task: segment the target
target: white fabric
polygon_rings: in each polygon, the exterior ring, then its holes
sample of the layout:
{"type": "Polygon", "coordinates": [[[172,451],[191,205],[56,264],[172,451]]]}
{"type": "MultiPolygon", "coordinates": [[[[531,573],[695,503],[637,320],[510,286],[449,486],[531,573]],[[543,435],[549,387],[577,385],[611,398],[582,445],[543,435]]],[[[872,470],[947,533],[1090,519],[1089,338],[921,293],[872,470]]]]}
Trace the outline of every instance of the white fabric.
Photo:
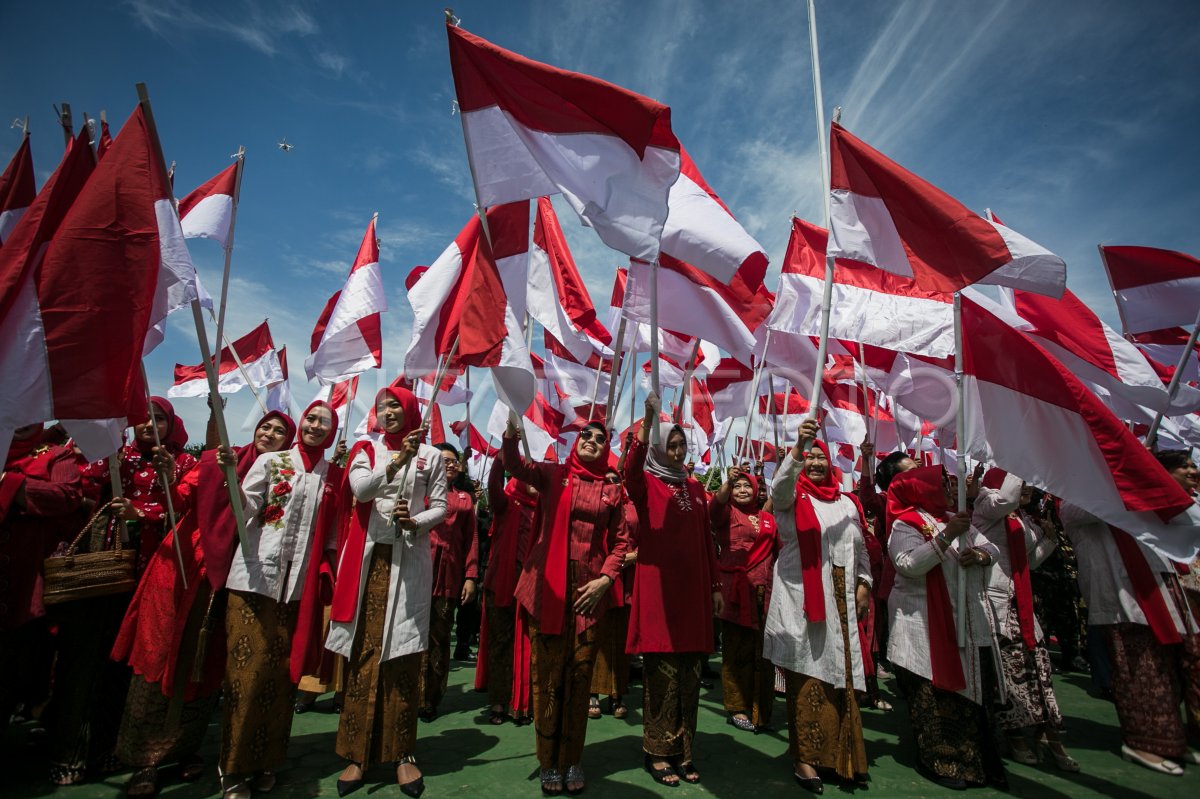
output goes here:
{"type": "Polygon", "coordinates": [[[27,208],[14,208],[0,212],[0,246],[7,240],[16,225],[27,210],[27,208]]]}
{"type": "Polygon", "coordinates": [[[329,466],[327,460],[321,459],[311,472],[304,471],[300,448],[296,446],[284,453],[275,452],[261,454],[244,477],[241,486],[245,495],[246,543],[236,548],[226,586],[232,590],[256,593],[282,603],[298,601],[302,594],[310,547],[314,536],[324,535],[322,543],[327,550],[336,547],[335,529],[316,531],[317,514],[329,466]],[[270,526],[264,531],[260,516],[271,489],[271,466],[282,468],[285,453],[296,473],[288,480],[292,487],[279,528],[270,526]]]}
{"type": "MultiPolygon", "coordinates": [[[[965,575],[966,620],[963,626],[965,635],[957,644],[967,686],[959,693],[977,704],[984,702],[980,647],[990,647],[994,665],[999,675],[998,646],[994,632],[994,620],[985,593],[989,580],[989,567],[977,566],[961,569],[958,564],[959,552],[969,548],[982,549],[994,558],[999,553],[973,528],[959,538],[943,553],[936,542],[905,522],[895,521],[888,538],[888,552],[896,569],[896,577],[887,605],[890,616],[888,658],[891,663],[928,680],[933,680],[928,632],[926,574],[941,564],[955,620],[965,610],[959,606],[957,589],[960,571],[965,575]]],[[[932,527],[935,537],[946,525],[922,512],[927,524],[932,527]]]]}
{"type": "Polygon", "coordinates": [[[740,265],[754,253],[763,251],[762,246],[747,233],[740,223],[699,185],[686,174],[682,173],[671,187],[668,200],[669,212],[662,233],[662,251],[711,275],[725,284],[729,284],[740,265]]]}
{"type": "Polygon", "coordinates": [[[331,313],[317,349],[305,361],[305,368],[308,378],[326,384],[337,382],[377,366],[376,359],[357,324],[359,320],[388,310],[379,263],[363,264],[351,271],[331,313]]]}
{"type": "Polygon", "coordinates": [[[1028,291],[1060,299],[1066,287],[1066,264],[1062,259],[1042,246],[991,218],[990,214],[984,217],[1000,234],[1013,258],[1010,262],[993,271],[977,282],[1028,291]]]}
{"type": "Polygon", "coordinates": [[[778,531],[780,550],[774,567],[771,599],[764,624],[763,657],[781,668],[813,677],[836,688],[846,688],[845,642],[833,591],[832,568],[837,565],[845,569],[845,602],[848,618],[853,687],[865,692],[865,675],[858,632],[855,595],[858,582],[871,583],[870,566],[857,509],[853,501],[843,495],[829,503],[813,500],[812,505],[821,529],[821,562],[825,601],[826,621],[815,623],[805,621],[802,575],[794,512],[797,479],[803,464],[788,453],[773,478],[771,495],[778,531]]]}
{"type": "Polygon", "coordinates": [[[165,336],[166,321],[169,314],[188,305],[194,300],[202,300],[201,304],[212,310],[211,298],[203,290],[185,242],[175,207],[168,198],[155,201],[160,261],[151,312],[143,348],[143,356],[148,355],[161,343],[165,336]],[[203,302],[203,297],[208,297],[207,303],[203,302]]]}
{"type": "MultiPolygon", "coordinates": [[[[1127,623],[1147,625],[1147,620],[1136,600],[1132,585],[1107,523],[1078,506],[1065,501],[1060,508],[1060,518],[1077,558],[1080,587],[1088,607],[1088,626],[1127,623]]],[[[1189,616],[1182,619],[1164,583],[1177,579],[1173,566],[1151,549],[1139,543],[1139,548],[1155,578],[1156,588],[1169,610],[1178,632],[1183,634],[1196,629],[1189,616]]]]}
{"type": "Polygon", "coordinates": [[[887,207],[881,198],[859,195],[847,189],[833,189],[831,193],[830,222],[827,256],[850,259],[873,265],[891,273],[912,278],[913,272],[899,234],[887,207]]]}
{"type": "Polygon", "coordinates": [[[180,220],[184,238],[206,238],[217,242],[224,248],[228,246],[229,233],[233,218],[233,196],[225,194],[213,194],[202,199],[180,220]]]}
{"type": "Polygon", "coordinates": [[[331,622],[326,649],[349,658],[359,620],[364,617],[363,598],[376,545],[392,545],[387,608],[379,657],[381,662],[427,649],[433,577],[429,531],[446,516],[446,482],[442,459],[437,448],[422,444],[406,476],[403,467],[389,482],[386,472],[393,455],[382,442],[373,442],[374,467],[370,467],[366,453],[359,452],[350,465],[347,477],[353,497],[360,502],[372,501],[373,505],[369,520],[359,578],[359,610],[353,622],[331,622]],[[401,491],[408,502],[416,528],[411,534],[397,536],[391,513],[401,491]]]}
{"type": "MultiPolygon", "coordinates": [[[[528,261],[527,307],[530,317],[542,325],[551,336],[566,348],[577,361],[585,363],[593,352],[592,342],[586,335],[575,329],[561,302],[551,270],[549,254],[535,244],[531,244],[528,261]]],[[[520,313],[514,305],[513,311],[520,317],[520,313]]]]}
{"type": "MultiPolygon", "coordinates": [[[[1184,349],[1183,344],[1167,344],[1139,343],[1135,345],[1150,359],[1160,364],[1173,368],[1177,366],[1184,349]]],[[[1184,360],[1183,381],[1188,382],[1200,381],[1200,359],[1194,354],[1184,360]]]]}
{"type": "Polygon", "coordinates": [[[1113,291],[1126,333],[1133,334],[1145,333],[1172,327],[1195,325],[1197,318],[1197,309],[1200,302],[1200,277],[1193,277],[1149,284],[1113,291]]]}
{"type": "Polygon", "coordinates": [[[466,145],[472,155],[479,200],[486,207],[542,196],[560,193],[589,227],[593,227],[607,246],[641,260],[655,261],[668,210],[668,195],[680,172],[679,152],[648,146],[642,159],[617,136],[585,133],[553,134],[527,128],[496,105],[463,114],[466,145]]]}
{"type": "MultiPolygon", "coordinates": [[[[257,389],[267,388],[283,381],[282,368],[276,352],[273,348],[255,360],[242,360],[245,375],[242,368],[235,368],[218,376],[218,393],[225,395],[233,394],[250,385],[257,389]]],[[[205,396],[209,393],[207,380],[204,376],[171,386],[166,395],[172,398],[205,396]]]]}
{"type": "MultiPolygon", "coordinates": [[[[525,416],[522,421],[524,435],[529,447],[529,453],[532,460],[542,461],[548,449],[556,444],[557,439],[525,416]]],[[[486,433],[491,440],[500,441],[503,437],[509,416],[509,407],[498,401],[493,407],[487,422],[486,433]]]]}

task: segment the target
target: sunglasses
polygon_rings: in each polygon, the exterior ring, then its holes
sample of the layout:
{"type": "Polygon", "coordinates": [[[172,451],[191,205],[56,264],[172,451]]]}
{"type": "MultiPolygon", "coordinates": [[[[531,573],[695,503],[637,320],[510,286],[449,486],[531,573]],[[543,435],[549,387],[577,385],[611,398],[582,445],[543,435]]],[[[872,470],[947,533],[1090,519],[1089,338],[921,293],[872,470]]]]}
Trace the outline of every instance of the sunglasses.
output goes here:
{"type": "Polygon", "coordinates": [[[580,432],[578,437],[581,441],[603,443],[606,438],[606,434],[596,430],[585,430],[580,432]]]}

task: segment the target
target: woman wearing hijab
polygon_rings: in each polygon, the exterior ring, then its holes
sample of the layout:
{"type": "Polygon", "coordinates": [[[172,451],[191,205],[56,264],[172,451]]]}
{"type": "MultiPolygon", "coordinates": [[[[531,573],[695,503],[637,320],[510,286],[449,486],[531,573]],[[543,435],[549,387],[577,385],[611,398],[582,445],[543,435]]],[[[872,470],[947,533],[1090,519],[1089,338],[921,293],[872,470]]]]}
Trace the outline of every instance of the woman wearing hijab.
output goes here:
{"type": "Polygon", "coordinates": [[[723,611],[719,566],[708,522],[707,499],[703,487],[686,473],[687,441],[680,425],[669,422],[659,422],[656,440],[651,441],[651,427],[659,416],[659,399],[652,393],[646,400],[644,417],[626,456],[625,485],[638,514],[638,564],[636,569],[627,651],[643,656],[643,745],[646,769],[656,781],[668,785],[699,782],[700,774],[693,761],[692,747],[696,729],[702,665],[713,650],[713,615],[723,611]]]}
{"type": "Polygon", "coordinates": [[[907,701],[918,752],[919,769],[940,786],[953,789],[989,783],[1003,788],[1008,783],[993,745],[987,708],[1003,685],[997,685],[992,613],[986,598],[987,568],[999,557],[996,548],[971,528],[968,511],[949,515],[949,483],[941,466],[913,468],[893,476],[887,494],[888,550],[897,572],[888,605],[891,621],[888,652],[901,692],[907,701]],[[960,573],[965,581],[966,608],[957,606],[960,573]],[[964,637],[959,640],[957,618],[962,613],[964,637]]]}
{"type": "Polygon", "coordinates": [[[517,479],[537,489],[541,506],[534,534],[514,595],[528,617],[531,645],[534,726],[542,792],[555,796],[565,790],[574,795],[585,789],[585,778],[581,766],[597,634],[596,624],[611,604],[611,590],[621,568],[629,543],[622,526],[621,486],[606,482],[610,451],[607,431],[601,423],[591,422],[581,430],[565,464],[528,462],[519,454],[517,432],[511,421],[505,433],[501,455],[506,469],[517,479]]]}
{"type": "Polygon", "coordinates": [[[726,480],[712,498],[710,517],[718,549],[724,607],[721,615],[723,700],[729,723],[741,730],[755,732],[769,728],[774,697],[774,665],[763,656],[763,622],[769,605],[772,574],[779,541],[773,514],[761,510],[758,479],[750,471],[734,466],[729,469],[726,480]]]}
{"type": "Polygon", "coordinates": [[[974,505],[972,523],[982,536],[996,547],[997,557],[989,572],[988,596],[996,622],[1002,673],[1008,702],[995,710],[996,724],[1005,732],[1014,761],[1034,766],[1040,759],[1030,746],[1025,734],[1031,733],[1035,742],[1048,749],[1057,767],[1062,771],[1077,772],[1081,767],[1065,750],[1059,736],[1063,721],[1052,685],[1050,660],[1043,633],[1035,615],[1031,575],[1055,550],[1058,541],[1052,526],[1045,530],[1019,509],[1030,501],[1032,490],[1022,480],[997,468],[992,468],[985,475],[974,505]]]}
{"type": "Polygon", "coordinates": [[[345,695],[336,740],[336,753],[350,762],[336,784],[341,797],[364,785],[364,773],[372,764],[389,762],[395,765],[397,782],[405,795],[419,797],[425,787],[413,755],[416,739],[419,670],[428,641],[433,568],[427,535],[446,513],[446,484],[443,464],[437,449],[421,443],[425,434],[416,397],[408,389],[392,386],[378,392],[375,409],[382,440],[358,442],[350,452],[344,490],[350,509],[347,532],[339,537],[339,556],[327,649],[347,658],[345,695]]]}
{"type": "MultiPolygon", "coordinates": [[[[67,784],[81,779],[84,766],[99,774],[112,773],[123,769],[115,751],[131,670],[110,660],[109,656],[130,600],[130,594],[116,594],[83,602],[65,603],[55,607],[52,614],[58,630],[53,695],[44,717],[51,732],[51,782],[67,784]]],[[[129,536],[122,545],[137,551],[136,571],[140,578],[169,526],[166,485],[175,486],[195,466],[195,458],[181,450],[171,461],[165,458],[186,434],[170,402],[160,397],[150,397],[151,418],[133,427],[132,441],[116,453],[124,498],[114,505],[107,546],[116,535],[129,536]]],[[[84,480],[94,479],[107,488],[110,484],[108,458],[85,467],[84,480]]]]}
{"type": "MultiPolygon", "coordinates": [[[[333,551],[336,547],[337,496],[332,481],[342,476],[323,456],[336,437],[337,417],[331,405],[319,400],[308,407],[301,418],[298,441],[292,448],[258,457],[241,482],[246,528],[244,543],[235,550],[226,583],[228,595],[225,623],[227,654],[225,673],[220,768],[225,799],[248,799],[252,789],[267,793],[276,783],[274,770],[285,762],[292,721],[292,698],[301,676],[316,670],[320,655],[322,577],[330,580],[333,551]]],[[[231,453],[225,452],[217,459],[223,466],[237,466],[231,453]]]]}
{"type": "MultiPolygon", "coordinates": [[[[599,627],[588,714],[589,719],[600,718],[606,711],[616,719],[626,719],[629,710],[622,700],[628,690],[630,671],[630,657],[626,651],[634,573],[637,555],[635,542],[637,526],[636,512],[622,490],[622,511],[623,523],[630,541],[618,579],[612,590],[613,601],[599,627]],[[607,711],[600,704],[600,695],[606,696],[607,711]]],[[[615,485],[621,485],[620,467],[610,467],[605,481],[615,485]]]]}
{"type": "MultiPolygon", "coordinates": [[[[182,780],[198,780],[203,768],[197,755],[212,713],[224,673],[225,646],[213,629],[220,624],[224,585],[238,540],[224,475],[217,461],[217,450],[204,451],[197,465],[173,487],[173,506],[180,519],[176,531],[168,532],[153,555],[129,606],[110,657],[129,664],[133,672],[117,743],[117,754],[123,763],[136,769],[125,790],[129,796],[150,796],[158,792],[159,768],[170,761],[182,763],[182,780]],[[181,545],[179,555],[174,544],[177,537],[181,545]]],[[[297,429],[293,420],[281,412],[270,412],[259,420],[252,443],[231,451],[239,479],[245,476],[259,455],[291,448],[297,429]]],[[[160,472],[173,473],[173,455],[160,452],[155,460],[160,472]]]]}
{"type": "Polygon", "coordinates": [[[474,600],[478,578],[478,539],[474,488],[462,467],[457,448],[444,443],[434,445],[442,462],[447,488],[445,517],[430,531],[429,542],[431,547],[433,575],[431,612],[428,635],[428,646],[423,655],[420,673],[420,703],[419,718],[428,722],[436,720],[438,708],[447,691],[452,634],[456,607],[474,600]]]}
{"type": "MultiPolygon", "coordinates": [[[[70,449],[43,441],[43,425],[38,423],[15,429],[0,475],[0,733],[5,729],[17,703],[36,680],[45,680],[45,674],[38,674],[38,660],[33,654],[43,649],[50,634],[42,597],[42,564],[59,543],[76,534],[77,512],[83,497],[80,473],[70,449]]],[[[83,762],[73,765],[76,782],[83,778],[83,762]]]]}
{"type": "Polygon", "coordinates": [[[485,617],[482,634],[482,645],[476,668],[486,672],[484,683],[489,697],[489,722],[494,725],[502,724],[508,717],[508,709],[513,697],[514,659],[514,641],[516,626],[516,605],[514,593],[531,540],[538,503],[537,489],[514,478],[505,481],[505,467],[498,457],[493,461],[487,484],[489,503],[492,514],[488,563],[483,582],[485,617]]]}
{"type": "Polygon", "coordinates": [[[865,665],[857,620],[865,615],[871,584],[870,566],[864,540],[862,513],[855,499],[840,491],[840,473],[832,466],[825,443],[814,440],[818,423],[811,419],[802,425],[797,443],[784,459],[773,481],[771,497],[779,528],[779,553],[775,563],[771,597],[764,627],[763,655],[784,670],[788,711],[789,749],[797,783],[816,794],[824,791],[818,768],[834,772],[843,781],[865,782],[867,766],[860,711],[854,691],[865,691],[865,665]]]}

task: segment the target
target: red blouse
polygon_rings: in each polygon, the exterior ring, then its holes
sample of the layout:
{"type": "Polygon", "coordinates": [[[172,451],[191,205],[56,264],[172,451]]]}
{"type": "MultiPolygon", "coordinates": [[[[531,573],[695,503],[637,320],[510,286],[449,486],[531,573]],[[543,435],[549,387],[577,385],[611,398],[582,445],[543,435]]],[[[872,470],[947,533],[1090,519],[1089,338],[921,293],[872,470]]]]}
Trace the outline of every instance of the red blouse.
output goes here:
{"type": "Polygon", "coordinates": [[[490,530],[490,543],[488,565],[484,575],[483,588],[492,593],[492,600],[497,607],[508,607],[512,605],[518,577],[528,549],[537,508],[536,497],[528,497],[533,501],[525,502],[510,499],[505,490],[505,469],[498,459],[493,464],[488,480],[488,496],[493,518],[490,530]]]}
{"type": "Polygon", "coordinates": [[[478,579],[478,541],[474,497],[472,492],[451,488],[447,491],[447,511],[445,519],[431,530],[430,537],[433,560],[433,597],[459,599],[465,579],[478,579]]]}
{"type": "Polygon", "coordinates": [[[769,605],[770,590],[773,579],[773,567],[779,548],[778,536],[774,533],[775,524],[773,515],[763,510],[758,513],[759,526],[755,526],[749,515],[731,503],[711,502],[710,517],[719,553],[724,608],[720,618],[725,621],[757,629],[761,628],[754,609],[742,601],[738,584],[743,578],[751,589],[765,588],[764,609],[769,605]],[[751,551],[761,534],[774,538],[769,554],[754,565],[746,563],[751,551]]]}
{"type": "Polygon", "coordinates": [[[713,651],[713,612],[712,593],[720,589],[719,570],[713,539],[710,535],[704,488],[691,477],[683,484],[669,484],[645,472],[646,445],[634,439],[626,456],[625,485],[638,514],[638,555],[627,644],[629,653],[709,653],[713,651]]]}

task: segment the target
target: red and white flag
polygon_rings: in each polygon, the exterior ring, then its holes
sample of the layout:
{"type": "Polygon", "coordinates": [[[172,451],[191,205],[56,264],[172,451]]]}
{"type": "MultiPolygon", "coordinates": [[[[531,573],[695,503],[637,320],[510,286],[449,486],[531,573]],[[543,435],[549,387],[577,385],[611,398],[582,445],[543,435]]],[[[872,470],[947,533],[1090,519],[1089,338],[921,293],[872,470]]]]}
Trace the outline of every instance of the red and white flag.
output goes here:
{"type": "Polygon", "coordinates": [[[1195,325],[1200,307],[1200,259],[1184,253],[1156,248],[1136,246],[1100,246],[1101,254],[1126,334],[1138,334],[1183,325],[1195,325]]]}
{"type": "MultiPolygon", "coordinates": [[[[1190,332],[1180,326],[1166,329],[1131,335],[1130,339],[1147,358],[1162,378],[1169,382],[1172,377],[1190,338],[1190,332]]],[[[1196,343],[1191,354],[1184,362],[1182,381],[1189,383],[1200,381],[1200,343],[1196,343]]]]}
{"type": "MultiPolygon", "coordinates": [[[[282,379],[266,387],[266,391],[262,396],[262,401],[268,411],[277,411],[295,418],[295,410],[290,385],[287,362],[287,347],[279,348],[277,355],[281,373],[282,379]]],[[[255,402],[250,408],[242,425],[243,431],[250,431],[261,417],[263,409],[255,402]]]]}
{"type": "Polygon", "coordinates": [[[686,151],[680,146],[681,165],[679,179],[672,185],[669,197],[669,212],[662,236],[662,252],[693,266],[724,284],[731,284],[737,274],[750,291],[756,290],[762,285],[768,264],[768,259],[761,245],[749,235],[707,183],[686,151]]]}
{"type": "Polygon", "coordinates": [[[559,386],[563,392],[579,401],[589,401],[594,394],[600,404],[606,401],[612,374],[612,360],[591,352],[586,361],[582,363],[576,360],[572,354],[546,331],[544,336],[545,354],[544,366],[546,377],[559,386]]]}
{"type": "Polygon", "coordinates": [[[680,146],[671,130],[668,106],[596,78],[539,63],[499,47],[460,28],[448,24],[450,60],[469,158],[474,167],[479,203],[486,207],[561,193],[582,219],[613,249],[647,261],[657,258],[668,211],[668,195],[680,172],[680,146]]]}
{"type": "MultiPolygon", "coordinates": [[[[754,290],[737,274],[728,286],[695,267],[677,260],[664,252],[660,257],[657,272],[659,298],[658,309],[658,323],[662,328],[687,335],[700,337],[717,345],[737,358],[748,360],[755,345],[755,332],[770,314],[775,297],[761,283],[754,290]]],[[[625,314],[630,320],[650,324],[650,293],[654,270],[650,264],[632,259],[629,269],[629,279],[625,301],[625,314]]]]}
{"type": "MultiPolygon", "coordinates": [[[[830,338],[864,343],[899,351],[920,353],[943,357],[954,353],[952,297],[940,291],[921,290],[914,280],[854,260],[838,259],[834,273],[829,332],[830,338]]],[[[798,218],[794,218],[781,276],[780,287],[772,314],[766,323],[771,329],[806,336],[819,336],[826,260],[827,230],[798,218]]]]}
{"type": "Polygon", "coordinates": [[[105,160],[93,168],[86,128],[0,251],[0,372],[6,376],[0,387],[0,441],[5,452],[12,428],[50,419],[59,419],[90,461],[104,457],[117,450],[127,421],[145,419],[145,388],[141,375],[141,357],[151,343],[149,333],[154,323],[164,320],[174,301],[187,300],[186,282],[190,272],[193,290],[195,271],[187,254],[160,153],[140,105],[132,114],[105,160]]]}
{"type": "Polygon", "coordinates": [[[113,141],[109,125],[102,111],[100,123],[100,134],[96,143],[96,154],[97,160],[104,158],[108,151],[112,147],[113,141]]]}
{"type": "Polygon", "coordinates": [[[533,245],[530,251],[527,290],[527,312],[579,362],[585,362],[594,350],[592,339],[606,345],[611,344],[611,336],[598,319],[592,300],[574,262],[549,198],[543,197],[538,200],[533,245]]]}
{"type": "Polygon", "coordinates": [[[372,217],[343,288],[329,299],[318,320],[311,338],[311,355],[305,360],[305,369],[309,380],[315,379],[326,385],[345,379],[381,365],[382,352],[381,313],[388,310],[379,261],[379,250],[376,235],[376,219],[372,217]]]}
{"type": "Polygon", "coordinates": [[[713,404],[713,413],[717,419],[730,419],[744,416],[750,408],[752,396],[753,370],[735,358],[723,358],[712,372],[706,379],[706,385],[713,404]]]}
{"type": "Polygon", "coordinates": [[[235,211],[238,172],[243,160],[238,161],[190,193],[179,202],[179,213],[185,238],[207,238],[215,241],[225,248],[229,246],[235,211]]]}
{"type": "MultiPolygon", "coordinates": [[[[524,418],[524,433],[531,455],[536,459],[545,460],[544,452],[552,452],[562,428],[564,419],[562,412],[552,406],[543,393],[539,392],[522,414],[524,418]]],[[[509,410],[504,404],[497,403],[493,407],[486,426],[487,433],[494,441],[500,441],[507,426],[509,410]]]]}
{"type": "MultiPolygon", "coordinates": [[[[283,381],[285,377],[267,322],[265,320],[261,325],[221,350],[218,368],[218,393],[225,395],[233,394],[250,385],[256,388],[265,388],[283,381]],[[234,356],[235,352],[242,365],[240,369],[234,356]]],[[[206,396],[209,392],[204,364],[194,365],[175,364],[174,381],[166,396],[173,398],[206,396]]]]}
{"type": "Polygon", "coordinates": [[[499,454],[499,447],[490,445],[485,437],[481,435],[477,428],[473,424],[468,427],[466,420],[460,420],[450,423],[450,428],[459,439],[459,446],[461,450],[465,450],[469,447],[474,453],[493,458],[499,454]]]}
{"type": "Polygon", "coordinates": [[[21,144],[0,177],[0,247],[4,244],[13,229],[26,210],[33,202],[37,194],[28,133],[25,133],[21,144]]]}
{"type": "MultiPolygon", "coordinates": [[[[356,398],[359,382],[359,375],[328,385],[322,386],[312,400],[328,402],[337,414],[339,430],[346,430],[347,415],[356,398]]],[[[375,422],[375,411],[372,407],[364,418],[368,431],[374,430],[375,422]]]]}
{"type": "Polygon", "coordinates": [[[436,370],[441,359],[458,343],[453,365],[490,366],[498,397],[513,409],[526,409],[534,397],[534,379],[521,326],[509,305],[500,274],[507,259],[527,260],[529,244],[529,202],[522,201],[487,209],[491,245],[483,234],[479,216],[473,216],[455,239],[428,269],[419,268],[410,275],[408,297],[414,315],[413,332],[404,363],[405,374],[425,374],[436,370]]]}
{"type": "Polygon", "coordinates": [[[1036,290],[1056,296],[1065,285],[1065,264],[1053,254],[1007,228],[980,217],[945,192],[893,162],[833,122],[831,130],[831,225],[829,251],[835,257],[859,261],[913,280],[920,289],[950,293],[991,276],[991,282],[1007,285],[1009,279],[1025,290],[1036,290]],[[992,273],[1009,266],[1008,276],[992,273]]]}
{"type": "Polygon", "coordinates": [[[1033,339],[1010,327],[966,297],[963,301],[965,421],[967,452],[976,459],[989,461],[1058,497],[1079,506],[1176,561],[1191,562],[1200,547],[1200,508],[1123,424],[1073,374],[1033,339]]]}

